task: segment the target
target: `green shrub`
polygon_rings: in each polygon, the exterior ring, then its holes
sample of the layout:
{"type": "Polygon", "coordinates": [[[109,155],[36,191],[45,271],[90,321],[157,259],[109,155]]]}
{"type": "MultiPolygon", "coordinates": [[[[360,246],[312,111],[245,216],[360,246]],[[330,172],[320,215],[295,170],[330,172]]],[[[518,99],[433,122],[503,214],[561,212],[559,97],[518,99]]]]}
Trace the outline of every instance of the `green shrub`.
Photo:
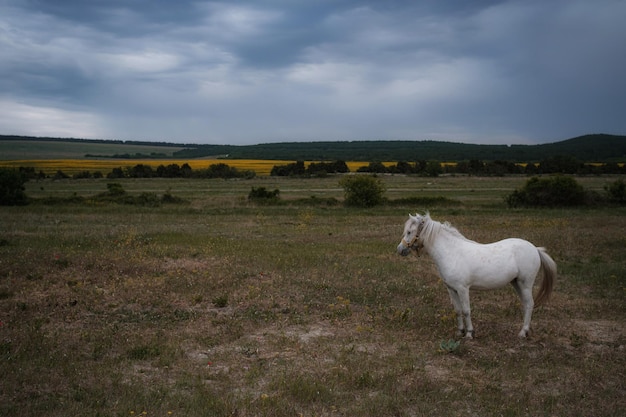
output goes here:
{"type": "Polygon", "coordinates": [[[121,196],[125,194],[126,192],[120,183],[109,183],[107,184],[108,194],[113,197],[117,196],[121,196]]]}
{"type": "Polygon", "coordinates": [[[344,187],[345,197],[345,204],[349,206],[358,207],[371,207],[382,204],[385,201],[384,194],[386,190],[381,180],[373,176],[361,175],[344,177],[340,182],[340,186],[344,187]]]}
{"type": "Polygon", "coordinates": [[[152,207],[157,207],[161,205],[161,200],[156,193],[148,192],[143,192],[136,196],[128,196],[124,198],[124,204],[138,205],[152,207]]]}
{"type": "Polygon", "coordinates": [[[623,179],[620,179],[610,184],[605,186],[604,188],[607,193],[609,201],[613,203],[622,204],[626,204],[626,184],[623,179]]]}
{"type": "Polygon", "coordinates": [[[277,188],[273,191],[269,191],[264,187],[257,187],[259,188],[252,187],[252,188],[248,195],[248,200],[250,201],[266,203],[271,202],[276,202],[279,198],[279,194],[280,192],[277,188]]]}
{"type": "Polygon", "coordinates": [[[161,200],[162,203],[177,204],[185,204],[189,203],[188,201],[180,197],[175,196],[171,194],[170,190],[168,190],[162,195],[161,200]]]}
{"type": "Polygon", "coordinates": [[[552,207],[575,206],[585,204],[586,194],[583,188],[574,178],[565,176],[554,176],[556,177],[542,178],[534,177],[528,180],[524,187],[515,191],[506,197],[505,199],[509,207],[521,207],[525,206],[534,207],[552,207]]]}
{"type": "Polygon", "coordinates": [[[28,203],[24,185],[27,180],[27,176],[15,169],[4,168],[0,168],[0,205],[24,205],[28,203]]]}

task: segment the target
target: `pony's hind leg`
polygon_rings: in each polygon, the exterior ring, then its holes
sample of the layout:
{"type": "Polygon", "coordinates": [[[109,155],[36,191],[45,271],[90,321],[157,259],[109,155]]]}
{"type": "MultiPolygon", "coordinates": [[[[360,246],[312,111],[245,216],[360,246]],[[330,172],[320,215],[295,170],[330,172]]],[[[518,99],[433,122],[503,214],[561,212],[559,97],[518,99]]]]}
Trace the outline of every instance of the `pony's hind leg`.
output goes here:
{"type": "Polygon", "coordinates": [[[457,327],[456,336],[461,337],[465,336],[466,332],[465,330],[465,326],[462,309],[458,293],[452,287],[447,287],[451,301],[453,305],[456,314],[457,322],[457,327]]]}
{"type": "Polygon", "coordinates": [[[522,286],[519,280],[515,278],[511,283],[519,297],[522,303],[523,311],[523,326],[518,336],[521,338],[524,338],[528,336],[530,332],[530,326],[532,317],[532,313],[534,308],[534,301],[532,291],[532,287],[522,286]]]}

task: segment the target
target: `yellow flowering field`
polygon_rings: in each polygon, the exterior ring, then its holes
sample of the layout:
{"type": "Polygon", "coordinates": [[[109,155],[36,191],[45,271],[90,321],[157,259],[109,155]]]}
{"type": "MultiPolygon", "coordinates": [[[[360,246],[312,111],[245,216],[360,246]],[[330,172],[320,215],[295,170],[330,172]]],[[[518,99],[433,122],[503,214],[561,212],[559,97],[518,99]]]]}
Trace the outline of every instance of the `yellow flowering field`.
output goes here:
{"type": "MultiPolygon", "coordinates": [[[[180,160],[164,159],[101,159],[97,160],[77,159],[48,159],[44,160],[20,160],[0,161],[0,167],[33,167],[37,172],[42,171],[50,176],[60,170],[69,175],[85,171],[95,172],[99,171],[106,175],[110,171],[115,168],[133,167],[139,164],[148,165],[155,169],[160,165],[177,164],[181,166],[186,163],[193,169],[204,169],[214,164],[223,163],[240,170],[251,170],[262,176],[269,175],[274,165],[283,165],[292,163],[295,161],[241,159],[241,160],[207,159],[180,160]]],[[[355,172],[359,167],[366,166],[367,162],[347,162],[350,171],[355,172]]],[[[307,161],[307,165],[315,161],[307,161]]]]}

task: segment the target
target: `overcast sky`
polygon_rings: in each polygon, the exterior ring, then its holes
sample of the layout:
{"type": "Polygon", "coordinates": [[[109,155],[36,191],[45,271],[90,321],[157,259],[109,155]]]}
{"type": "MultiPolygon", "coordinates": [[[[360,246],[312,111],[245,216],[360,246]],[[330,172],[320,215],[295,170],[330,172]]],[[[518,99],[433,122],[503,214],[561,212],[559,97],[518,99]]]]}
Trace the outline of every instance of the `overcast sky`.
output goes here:
{"type": "Polygon", "coordinates": [[[559,141],[587,133],[626,134],[626,0],[526,0],[514,1],[458,0],[399,1],[301,0],[217,1],[159,0],[0,0],[0,134],[240,145],[283,141],[410,140],[441,140],[472,143],[527,144],[559,141]]]}

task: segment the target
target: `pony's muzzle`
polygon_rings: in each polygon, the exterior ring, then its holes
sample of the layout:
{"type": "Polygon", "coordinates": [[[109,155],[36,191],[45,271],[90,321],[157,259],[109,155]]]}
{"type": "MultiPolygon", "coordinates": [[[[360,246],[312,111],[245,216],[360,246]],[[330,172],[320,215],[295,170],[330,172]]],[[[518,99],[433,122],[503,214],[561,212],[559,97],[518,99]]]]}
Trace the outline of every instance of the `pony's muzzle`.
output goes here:
{"type": "Polygon", "coordinates": [[[402,256],[405,256],[409,255],[410,251],[410,248],[406,246],[401,242],[398,246],[397,249],[397,253],[402,256]]]}

